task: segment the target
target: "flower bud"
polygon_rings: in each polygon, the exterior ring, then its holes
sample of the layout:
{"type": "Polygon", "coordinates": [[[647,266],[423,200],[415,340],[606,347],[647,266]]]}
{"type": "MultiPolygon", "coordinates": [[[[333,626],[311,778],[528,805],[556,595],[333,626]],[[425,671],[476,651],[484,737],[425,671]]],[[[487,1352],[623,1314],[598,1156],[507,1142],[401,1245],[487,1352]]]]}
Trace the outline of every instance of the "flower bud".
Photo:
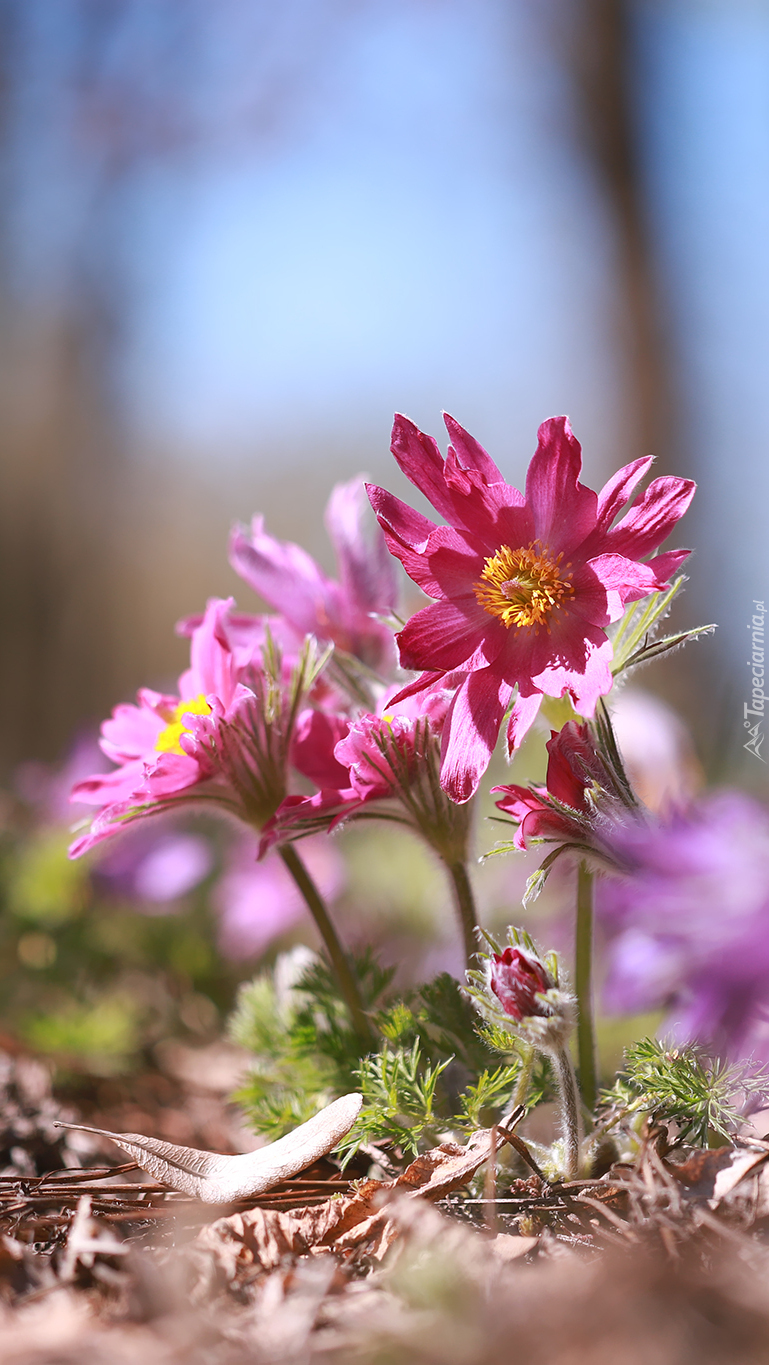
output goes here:
{"type": "Polygon", "coordinates": [[[493,953],[489,961],[489,986],[499,1001],[505,1014],[517,1021],[530,1016],[546,1017],[552,1012],[537,997],[552,988],[555,984],[540,961],[522,948],[507,946],[501,954],[493,953]]]}
{"type": "Polygon", "coordinates": [[[560,982],[558,960],[553,952],[543,959],[529,935],[522,929],[511,927],[508,931],[508,943],[503,949],[487,932],[481,931],[492,952],[477,954],[480,969],[467,972],[468,993],[485,1019],[494,1027],[515,1034],[538,1049],[550,1052],[565,1047],[576,1021],[576,999],[560,982]]]}

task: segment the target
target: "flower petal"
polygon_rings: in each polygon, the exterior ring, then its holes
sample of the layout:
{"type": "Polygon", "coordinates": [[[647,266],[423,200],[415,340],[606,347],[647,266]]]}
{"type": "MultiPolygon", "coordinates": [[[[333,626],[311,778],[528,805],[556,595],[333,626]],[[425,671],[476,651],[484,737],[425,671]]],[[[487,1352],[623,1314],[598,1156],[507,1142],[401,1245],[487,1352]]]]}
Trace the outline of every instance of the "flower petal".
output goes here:
{"type": "Polygon", "coordinates": [[[443,671],[458,669],[472,658],[474,667],[483,667],[497,657],[505,645],[505,628],[487,614],[472,595],[447,601],[435,601],[410,618],[405,627],[396,637],[399,648],[401,666],[407,669],[437,668],[443,671]]]}
{"type": "Polygon", "coordinates": [[[319,619],[336,618],[338,588],[322,572],[314,560],[295,544],[278,540],[265,532],[263,518],[254,517],[250,533],[242,527],[235,527],[230,540],[229,555],[231,566],[247,583],[275,609],[282,612],[300,634],[315,633],[319,619]]]}
{"type": "Polygon", "coordinates": [[[138,797],[142,794],[145,774],[145,764],[143,759],[137,758],[124,763],[120,768],[107,773],[91,775],[74,785],[70,797],[71,802],[100,806],[104,806],[127,800],[133,796],[138,797]]]}
{"type": "Polygon", "coordinates": [[[321,788],[345,787],[349,779],[347,769],[334,757],[334,748],[347,734],[350,724],[348,719],[309,708],[300,714],[297,721],[291,748],[291,762],[297,770],[321,788]]]}
{"type": "Polygon", "coordinates": [[[485,483],[503,482],[503,476],[492,459],[478,441],[473,437],[450,415],[444,412],[443,417],[449,436],[455,460],[462,469],[477,471],[485,483]]]}
{"type": "Polygon", "coordinates": [[[608,530],[618,513],[627,503],[637,485],[648,471],[653,463],[654,456],[647,456],[638,459],[622,467],[604,486],[598,495],[597,514],[597,530],[601,532],[608,530]]]}
{"type": "Polygon", "coordinates": [[[605,549],[635,558],[643,557],[658,549],[684,514],[691,502],[696,488],[695,481],[668,476],[653,480],[626,515],[607,535],[604,544],[605,549]]]}
{"type": "Polygon", "coordinates": [[[401,470],[447,521],[454,521],[454,503],[446,484],[444,474],[444,462],[435,438],[421,432],[412,421],[401,414],[395,414],[390,448],[401,470]]]}
{"type": "Polygon", "coordinates": [[[381,532],[374,523],[368,508],[363,480],[359,477],[334,488],[325,513],[326,525],[336,552],[340,581],[344,594],[363,612],[386,612],[393,609],[397,600],[397,585],[394,565],[381,532]]]}
{"type": "Polygon", "coordinates": [[[567,416],[550,418],[539,427],[538,446],[529,466],[526,483],[526,501],[533,515],[535,537],[551,550],[567,552],[582,542],[596,525],[597,494],[577,481],[582,466],[581,447],[573,434],[567,416]]]}
{"type": "Polygon", "coordinates": [[[458,689],[444,726],[442,744],[441,785],[455,803],[463,804],[473,796],[488,765],[495,747],[506,708],[512,692],[512,686],[491,666],[472,672],[458,689]]]}
{"type": "Polygon", "coordinates": [[[536,719],[541,705],[543,695],[541,691],[534,690],[524,693],[519,686],[519,691],[511,712],[508,723],[506,736],[508,756],[519,748],[529,729],[536,719]]]}

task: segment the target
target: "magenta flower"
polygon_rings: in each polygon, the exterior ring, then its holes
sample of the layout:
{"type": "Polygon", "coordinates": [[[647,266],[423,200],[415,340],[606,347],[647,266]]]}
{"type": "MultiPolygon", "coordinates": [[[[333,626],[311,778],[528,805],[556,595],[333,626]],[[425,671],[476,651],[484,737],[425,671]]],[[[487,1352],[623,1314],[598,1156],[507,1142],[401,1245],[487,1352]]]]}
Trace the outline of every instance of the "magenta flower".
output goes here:
{"type": "Polygon", "coordinates": [[[436,442],[403,416],[396,416],[391,447],[399,466],[449,524],[437,525],[380,487],[369,486],[368,493],[390,549],[416,583],[435,601],[410,619],[398,636],[401,666],[424,673],[408,690],[430,685],[450,670],[464,674],[443,733],[442,783],[454,800],[464,802],[474,793],[487,766],[515,687],[518,691],[507,729],[508,748],[516,748],[535,718],[543,696],[570,697],[578,714],[591,717],[598,698],[611,690],[612,647],[605,629],[623,615],[626,604],[663,588],[688,551],[654,554],[689,506],[695,486],[690,480],[656,478],[619,522],[613,524],[653,461],[648,456],[622,468],[598,494],[580,484],[581,450],[565,417],[551,418],[540,427],[538,448],[528,469],[525,496],[507,484],[484,449],[448,415],[445,420],[452,442],[444,462],[436,442]]]}
{"type": "Polygon", "coordinates": [[[278,610],[300,638],[309,634],[322,641],[328,641],[381,674],[391,677],[395,661],[392,631],[375,617],[392,613],[397,600],[396,577],[382,535],[374,525],[366,527],[367,508],[361,479],[335,487],[326,511],[326,524],[336,552],[340,581],[329,579],[305,551],[293,543],[279,541],[265,532],[263,517],[254,517],[250,531],[236,526],[230,541],[230,559],[233,567],[252,589],[278,610]]]}
{"type": "MultiPolygon", "coordinates": [[[[257,956],[264,952],[274,939],[288,932],[303,918],[306,908],[294,881],[277,855],[257,863],[258,840],[247,835],[235,844],[229,859],[229,865],[216,885],[213,899],[219,918],[218,940],[222,955],[231,960],[240,960],[257,956]]],[[[315,839],[305,844],[305,863],[325,900],[333,901],[343,889],[345,873],[342,855],[327,839],[315,839]]]]}
{"type": "Polygon", "coordinates": [[[439,788],[437,764],[440,731],[451,702],[450,691],[436,687],[402,702],[394,713],[389,708],[380,715],[364,713],[351,720],[313,712],[294,752],[296,765],[317,782],[321,789],[313,796],[288,796],[265,828],[262,841],[262,854],[274,845],[324,829],[332,830],[348,820],[387,802],[381,813],[416,828],[449,863],[464,857],[468,824],[439,788]],[[325,775],[336,778],[333,784],[322,781],[325,775]]]}
{"type": "Polygon", "coordinates": [[[589,726],[569,721],[559,732],[553,731],[546,747],[549,755],[545,787],[524,787],[514,784],[495,786],[492,791],[504,794],[496,806],[519,823],[513,841],[516,848],[525,850],[531,840],[577,843],[611,855],[613,832],[617,821],[626,818],[634,803],[623,774],[613,769],[597,748],[589,726]]]}

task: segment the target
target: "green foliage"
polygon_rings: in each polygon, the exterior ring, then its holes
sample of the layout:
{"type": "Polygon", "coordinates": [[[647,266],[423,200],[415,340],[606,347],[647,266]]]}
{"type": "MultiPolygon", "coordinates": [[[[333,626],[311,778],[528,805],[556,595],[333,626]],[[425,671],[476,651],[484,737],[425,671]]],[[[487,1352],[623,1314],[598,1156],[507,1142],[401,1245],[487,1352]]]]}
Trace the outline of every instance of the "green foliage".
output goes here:
{"type": "Polygon", "coordinates": [[[340,1152],[348,1159],[362,1143],[384,1140],[399,1148],[404,1156],[415,1157],[422,1147],[436,1146],[445,1123],[440,1119],[437,1089],[440,1077],[449,1065],[450,1058],[435,1065],[423,1062],[419,1042],[415,1041],[409,1050],[384,1048],[378,1054],[362,1059],[358,1074],[364,1099],[363,1108],[354,1128],[340,1146],[340,1152]]]}
{"type": "Polygon", "coordinates": [[[679,1125],[681,1137],[701,1145],[707,1145],[709,1133],[726,1138],[735,1130],[741,1119],[741,1107],[750,1096],[763,1097],[769,1089],[769,1073],[764,1069],[756,1070],[747,1063],[731,1065],[711,1056],[698,1046],[672,1047],[653,1039],[646,1038],[626,1049],[624,1072],[611,1090],[603,1092],[602,1101],[620,1116],[632,1112],[646,1112],[661,1121],[674,1121],[679,1125]]]}
{"type": "Polygon", "coordinates": [[[521,1074],[521,1061],[511,1065],[501,1065],[493,1071],[484,1070],[475,1084],[471,1083],[460,1097],[460,1122],[457,1126],[471,1130],[488,1124],[488,1112],[508,1103],[521,1074]]]}
{"type": "Polygon", "coordinates": [[[531,1055],[505,1033],[502,1064],[473,1007],[455,979],[444,973],[400,999],[389,995],[393,972],[382,970],[368,953],[353,962],[362,995],[380,1045],[375,1053],[361,1058],[358,1039],[348,1026],[346,1013],[328,965],[320,959],[302,967],[290,954],[279,960],[274,974],[265,974],[242,988],[230,1027],[231,1038],[254,1053],[254,1064],[236,1097],[259,1132],[274,1139],[344,1092],[360,1088],[365,1102],[357,1123],[340,1149],[347,1159],[361,1144],[386,1143],[404,1159],[437,1142],[445,1131],[465,1131],[497,1121],[521,1081],[532,1102],[537,1102],[549,1088],[548,1072],[540,1063],[530,1077],[531,1055]]]}
{"type": "MultiPolygon", "coordinates": [[[[305,949],[279,959],[277,972],[263,974],[241,988],[228,1029],[233,1040],[253,1053],[255,1061],[235,1099],[242,1105],[256,1130],[274,1140],[319,1110],[334,1097],[358,1088],[357,1072],[361,1063],[359,1039],[349,1024],[349,1018],[329,965],[323,959],[312,959],[305,949]]],[[[352,961],[365,1007],[370,1011],[384,1003],[393,972],[380,967],[368,951],[352,961]]]]}
{"type": "Polygon", "coordinates": [[[704,634],[711,633],[716,627],[712,624],[678,632],[660,639],[655,638],[660,625],[668,614],[674,600],[687,580],[684,575],[680,575],[665,593],[656,594],[631,605],[613,632],[613,656],[612,673],[616,676],[671,651],[704,634]]]}
{"type": "Polygon", "coordinates": [[[86,1063],[90,1071],[98,1075],[112,1075],[125,1070],[127,1060],[136,1048],[141,1021],[141,1010],[129,996],[109,993],[89,1004],[70,1000],[63,1001],[59,1007],[46,1014],[31,1014],[19,1022],[19,1033],[35,1049],[67,1063],[75,1059],[86,1063]]]}

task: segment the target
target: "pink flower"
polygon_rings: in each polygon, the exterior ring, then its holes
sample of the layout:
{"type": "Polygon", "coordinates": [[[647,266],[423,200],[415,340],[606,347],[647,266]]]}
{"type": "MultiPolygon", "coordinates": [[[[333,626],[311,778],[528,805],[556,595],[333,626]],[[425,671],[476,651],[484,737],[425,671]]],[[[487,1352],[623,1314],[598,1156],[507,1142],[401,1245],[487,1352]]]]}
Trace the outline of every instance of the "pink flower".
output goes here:
{"type": "Polygon", "coordinates": [[[258,632],[245,639],[241,630],[237,645],[227,632],[241,629],[229,620],[233,600],[211,600],[199,625],[192,629],[190,667],[180,678],[178,695],[160,694],[144,689],[138,693],[138,705],[119,705],[102,727],[100,746],[117,767],[111,773],[90,776],[73,787],[71,800],[100,808],[88,832],[73,843],[69,855],[76,857],[123,828],[127,822],[185,803],[213,802],[250,824],[262,826],[284,797],[294,717],[313,672],[306,647],[292,671],[285,668],[278,654],[274,659],[275,676],[267,676],[257,651],[258,632]]]}
{"type": "Polygon", "coordinates": [[[549,1017],[552,1011],[545,1002],[537,999],[538,995],[544,994],[555,985],[541,961],[523,948],[507,946],[501,954],[492,952],[488,967],[490,988],[499,1001],[505,1014],[518,1022],[527,1017],[549,1017]]]}
{"type": "Polygon", "coordinates": [[[530,840],[563,841],[598,844],[614,820],[621,818],[634,803],[621,772],[613,771],[596,746],[588,725],[569,721],[560,732],[553,731],[546,747],[549,755],[545,787],[524,787],[514,784],[495,786],[491,792],[504,794],[496,806],[519,823],[513,842],[518,849],[525,850],[530,840]]]}
{"type": "Polygon", "coordinates": [[[336,552],[340,581],[329,579],[305,551],[293,543],[279,541],[265,532],[263,517],[254,517],[250,531],[236,526],[230,541],[230,560],[237,573],[276,610],[280,611],[299,637],[310,634],[322,641],[328,641],[375,670],[390,677],[395,663],[392,631],[374,618],[375,614],[390,615],[397,600],[396,578],[382,535],[373,524],[369,535],[365,523],[367,508],[360,478],[334,488],[326,513],[326,524],[336,552]]]}
{"type": "Polygon", "coordinates": [[[265,828],[262,843],[262,855],[274,844],[302,837],[320,829],[332,830],[371,806],[390,803],[381,813],[415,827],[448,861],[458,861],[464,855],[468,824],[439,788],[437,765],[439,734],[451,701],[448,690],[434,689],[402,702],[396,712],[387,709],[380,715],[362,713],[353,720],[313,713],[302,744],[295,747],[295,762],[309,775],[312,769],[321,789],[313,796],[288,796],[265,828]],[[338,776],[333,785],[323,785],[323,775],[338,776]],[[399,808],[397,815],[391,808],[394,801],[399,808]]]}
{"type": "Polygon", "coordinates": [[[425,672],[408,690],[430,685],[452,669],[464,674],[443,733],[441,781],[454,800],[464,802],[474,793],[487,766],[514,689],[518,690],[506,733],[509,749],[517,748],[537,714],[543,696],[570,696],[578,715],[591,717],[598,698],[611,690],[612,648],[605,629],[623,615],[626,604],[661,589],[689,552],[678,550],[652,556],[685,512],[695,490],[692,481],[666,477],[654,480],[617,524],[613,524],[653,461],[650,456],[623,467],[598,494],[580,484],[581,450],[565,417],[551,418],[540,427],[538,448],[528,469],[525,496],[506,483],[486,451],[448,415],[445,420],[452,442],[444,462],[436,442],[403,416],[396,416],[391,447],[399,466],[449,524],[437,525],[380,487],[368,486],[369,496],[390,549],[416,583],[435,601],[411,618],[398,636],[402,667],[425,672]]]}

